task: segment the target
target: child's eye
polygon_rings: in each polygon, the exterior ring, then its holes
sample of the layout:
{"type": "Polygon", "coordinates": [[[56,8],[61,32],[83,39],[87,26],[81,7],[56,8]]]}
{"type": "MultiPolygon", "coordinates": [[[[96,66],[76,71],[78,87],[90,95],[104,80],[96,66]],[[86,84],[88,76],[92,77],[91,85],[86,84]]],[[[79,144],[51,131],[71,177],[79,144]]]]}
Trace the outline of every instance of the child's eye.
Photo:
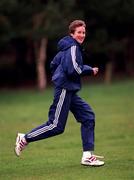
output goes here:
{"type": "Polygon", "coordinates": [[[78,31],[78,34],[84,34],[86,33],[82,31],[78,31]]]}

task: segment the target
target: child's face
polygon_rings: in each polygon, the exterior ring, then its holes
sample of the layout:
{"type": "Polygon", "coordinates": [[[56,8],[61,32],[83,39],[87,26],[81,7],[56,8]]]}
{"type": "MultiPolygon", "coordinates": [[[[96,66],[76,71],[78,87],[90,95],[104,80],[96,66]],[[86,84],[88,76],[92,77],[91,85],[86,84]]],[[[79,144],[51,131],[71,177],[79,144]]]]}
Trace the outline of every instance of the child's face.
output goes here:
{"type": "Polygon", "coordinates": [[[71,32],[71,36],[79,43],[82,44],[84,40],[86,35],[86,31],[84,26],[81,26],[76,28],[74,33],[72,34],[71,32]]]}

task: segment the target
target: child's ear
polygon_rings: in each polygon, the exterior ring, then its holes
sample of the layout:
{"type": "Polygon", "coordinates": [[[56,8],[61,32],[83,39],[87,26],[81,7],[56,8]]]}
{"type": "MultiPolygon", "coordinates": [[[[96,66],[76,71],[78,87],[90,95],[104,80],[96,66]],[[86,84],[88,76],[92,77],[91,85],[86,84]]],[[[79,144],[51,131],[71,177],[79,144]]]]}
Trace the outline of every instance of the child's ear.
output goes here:
{"type": "Polygon", "coordinates": [[[71,34],[69,35],[73,37],[74,34],[73,33],[69,33],[71,34]]]}

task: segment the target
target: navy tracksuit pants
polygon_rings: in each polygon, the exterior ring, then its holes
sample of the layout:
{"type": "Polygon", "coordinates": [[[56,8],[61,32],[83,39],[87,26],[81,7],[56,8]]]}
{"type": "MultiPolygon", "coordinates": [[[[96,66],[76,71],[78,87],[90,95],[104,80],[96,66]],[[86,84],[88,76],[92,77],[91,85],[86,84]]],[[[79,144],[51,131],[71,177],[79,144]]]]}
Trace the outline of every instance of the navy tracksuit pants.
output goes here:
{"type": "Polygon", "coordinates": [[[47,122],[40,126],[34,129],[30,132],[25,135],[27,142],[31,142],[43,139],[57,135],[63,133],[64,131],[70,109],[77,121],[81,123],[81,134],[83,149],[83,151],[93,151],[94,149],[94,133],[95,121],[95,117],[94,113],[89,105],[82,100],[77,94],[75,91],[69,91],[65,89],[55,88],[53,104],[50,107],[48,117],[49,115],[49,118],[47,122]]]}

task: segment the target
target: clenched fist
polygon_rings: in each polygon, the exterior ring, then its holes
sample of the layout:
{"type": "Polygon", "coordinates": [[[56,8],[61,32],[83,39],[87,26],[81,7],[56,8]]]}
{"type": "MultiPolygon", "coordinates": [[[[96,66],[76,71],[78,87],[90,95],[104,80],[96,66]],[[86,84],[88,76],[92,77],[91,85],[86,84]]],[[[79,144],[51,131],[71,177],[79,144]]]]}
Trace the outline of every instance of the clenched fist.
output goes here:
{"type": "Polygon", "coordinates": [[[98,67],[94,67],[93,70],[93,74],[96,75],[98,73],[99,69],[98,67]]]}

